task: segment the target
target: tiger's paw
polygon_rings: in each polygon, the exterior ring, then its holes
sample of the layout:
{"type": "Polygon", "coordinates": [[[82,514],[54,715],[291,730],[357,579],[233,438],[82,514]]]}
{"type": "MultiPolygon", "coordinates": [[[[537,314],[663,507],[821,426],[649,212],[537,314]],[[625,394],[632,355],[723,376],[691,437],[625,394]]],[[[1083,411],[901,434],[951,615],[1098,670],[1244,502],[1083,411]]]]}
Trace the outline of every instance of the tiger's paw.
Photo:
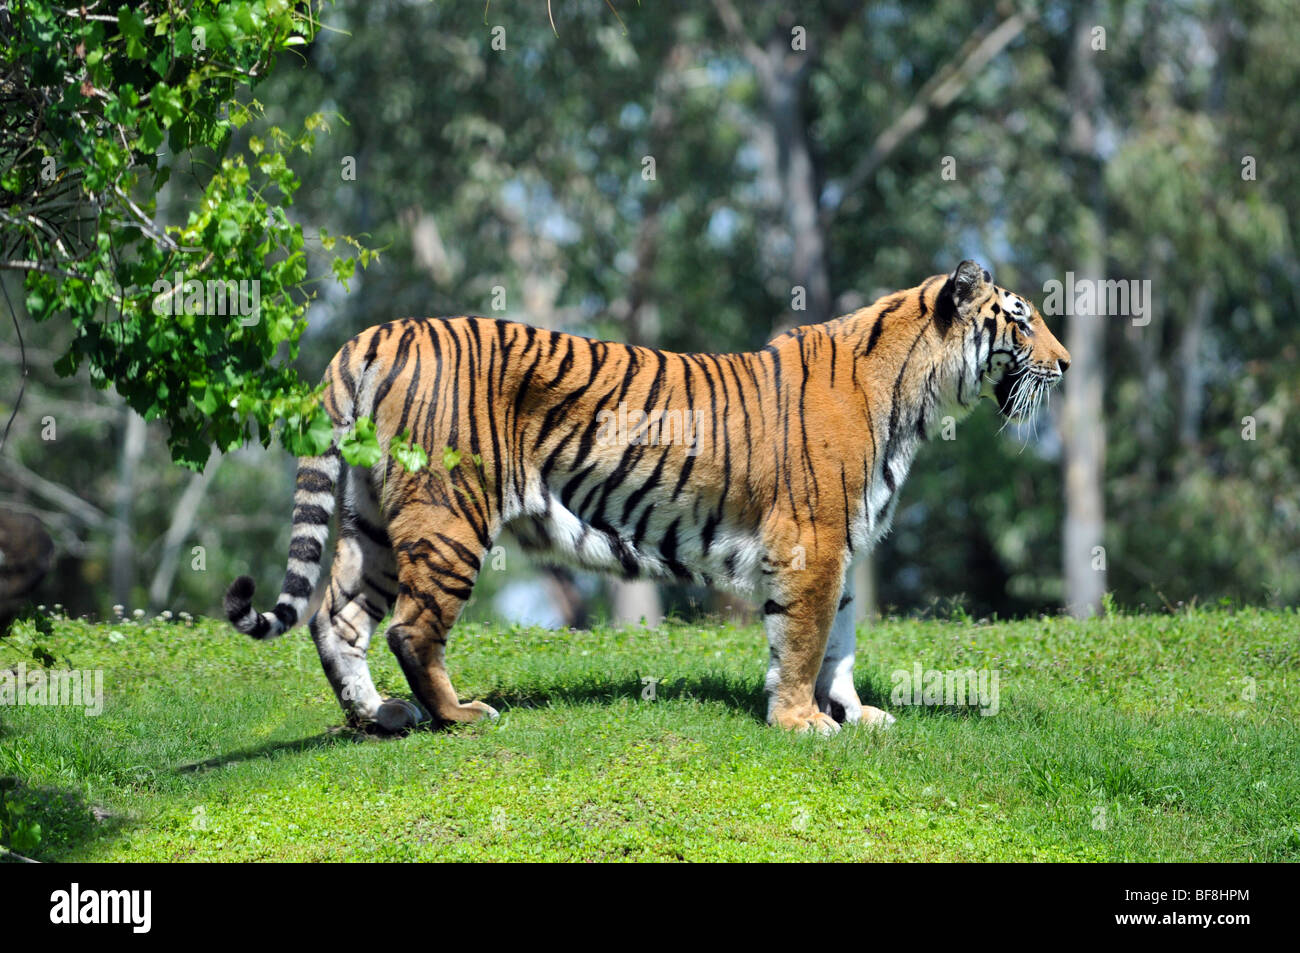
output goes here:
{"type": "Polygon", "coordinates": [[[843,726],[861,726],[884,729],[895,723],[896,717],[874,706],[862,705],[858,700],[856,694],[838,693],[833,689],[827,697],[818,696],[817,701],[819,710],[843,726]]]}
{"type": "Polygon", "coordinates": [[[390,733],[402,732],[418,724],[426,718],[425,714],[418,706],[404,699],[391,698],[384,701],[376,711],[373,717],[374,724],[383,731],[390,733]]]}
{"type": "Polygon", "coordinates": [[[808,712],[794,712],[778,714],[772,719],[773,723],[785,730],[802,733],[809,732],[816,732],[824,736],[834,734],[840,731],[841,725],[827,714],[810,708],[808,712]]]}
{"type": "Polygon", "coordinates": [[[858,722],[861,726],[886,730],[897,721],[894,715],[872,706],[863,706],[860,721],[858,722]]]}
{"type": "Polygon", "coordinates": [[[820,711],[842,725],[847,724],[856,724],[863,718],[863,708],[855,693],[843,692],[838,692],[833,689],[826,695],[818,694],[816,700],[817,706],[820,711]]]}
{"type": "Polygon", "coordinates": [[[485,718],[490,721],[498,719],[499,714],[495,708],[480,701],[465,702],[438,711],[439,718],[445,723],[472,723],[485,718]]]}

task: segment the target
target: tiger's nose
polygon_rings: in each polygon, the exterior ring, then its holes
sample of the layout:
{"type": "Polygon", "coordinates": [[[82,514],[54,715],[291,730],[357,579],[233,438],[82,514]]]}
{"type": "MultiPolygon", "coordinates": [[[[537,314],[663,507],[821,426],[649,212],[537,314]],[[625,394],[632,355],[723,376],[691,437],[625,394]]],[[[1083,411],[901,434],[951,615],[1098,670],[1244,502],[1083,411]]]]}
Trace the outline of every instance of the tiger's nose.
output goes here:
{"type": "Polygon", "coordinates": [[[1058,359],[1057,363],[1058,369],[1062,374],[1069,368],[1071,362],[1067,357],[1062,359],[1058,359]]]}

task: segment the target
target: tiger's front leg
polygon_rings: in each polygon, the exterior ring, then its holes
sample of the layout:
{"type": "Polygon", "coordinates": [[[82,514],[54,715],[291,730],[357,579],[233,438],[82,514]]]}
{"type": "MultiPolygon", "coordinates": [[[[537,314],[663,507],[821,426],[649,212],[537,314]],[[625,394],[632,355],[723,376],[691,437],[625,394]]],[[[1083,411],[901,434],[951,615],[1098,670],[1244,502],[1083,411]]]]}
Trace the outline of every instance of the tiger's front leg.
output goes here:
{"type": "Polygon", "coordinates": [[[854,594],[851,571],[846,576],[817,680],[815,693],[818,709],[842,724],[864,724],[873,726],[886,727],[895,721],[895,717],[878,708],[862,705],[856,691],[853,671],[856,647],[854,594]]]}
{"type": "Polygon", "coordinates": [[[814,691],[824,656],[841,586],[842,569],[838,565],[826,564],[814,567],[811,563],[805,568],[782,566],[769,575],[768,596],[763,608],[765,627],[769,642],[770,661],[766,679],[768,697],[767,723],[790,730],[803,731],[815,730],[823,734],[834,734],[841,727],[832,717],[818,708],[814,691]]]}
{"type": "Polygon", "coordinates": [[[856,644],[852,582],[848,573],[833,622],[816,684],[815,695],[818,709],[839,723],[855,724],[862,719],[862,708],[853,679],[856,644]]]}

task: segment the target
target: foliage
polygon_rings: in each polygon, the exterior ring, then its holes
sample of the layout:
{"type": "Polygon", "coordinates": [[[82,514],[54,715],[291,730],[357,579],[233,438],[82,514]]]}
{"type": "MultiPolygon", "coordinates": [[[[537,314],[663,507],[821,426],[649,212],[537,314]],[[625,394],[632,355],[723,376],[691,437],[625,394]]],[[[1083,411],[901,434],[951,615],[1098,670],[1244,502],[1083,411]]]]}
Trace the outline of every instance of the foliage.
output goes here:
{"type": "Polygon", "coordinates": [[[53,627],[48,615],[33,606],[29,606],[12,620],[7,630],[0,633],[0,651],[0,662],[6,662],[16,655],[21,661],[32,660],[44,668],[55,664],[55,658],[46,646],[53,633],[53,627]]]}
{"type": "Polygon", "coordinates": [[[390,444],[390,454],[409,472],[417,472],[427,465],[429,461],[427,453],[424,448],[414,443],[408,429],[402,431],[390,444]]]}
{"type": "Polygon", "coordinates": [[[40,843],[42,835],[42,825],[30,816],[30,809],[23,801],[16,790],[0,788],[0,846],[7,847],[20,854],[29,854],[35,851],[40,843]]]}
{"type": "MultiPolygon", "coordinates": [[[[289,162],[312,151],[317,133],[329,127],[320,112],[303,117],[295,134],[271,125],[236,149],[234,131],[261,118],[262,105],[247,94],[269,71],[279,52],[306,44],[319,29],[312,3],[286,0],[202,0],[121,4],[111,13],[98,4],[74,8],[47,0],[30,0],[7,12],[0,53],[7,103],[0,149],[0,219],[5,225],[2,268],[25,272],[25,308],[38,323],[65,316],[76,332],[55,367],[66,376],[85,364],[96,387],[113,386],[139,414],[165,423],[172,458],[197,470],[208,458],[211,444],[228,451],[254,435],[268,446],[274,431],[294,453],[321,452],[332,434],[314,391],[283,358],[292,358],[305,325],[307,267],[303,228],[286,214],[299,184],[289,162]],[[196,182],[201,194],[182,226],[158,226],[159,198],[171,178],[182,173],[196,182]]],[[[342,282],[356,269],[353,257],[338,257],[331,268],[342,282]]],[[[348,239],[363,267],[374,254],[348,239]]]]}
{"type": "Polygon", "coordinates": [[[344,459],[350,464],[369,468],[377,464],[382,457],[383,451],[378,442],[376,428],[372,419],[367,416],[363,416],[357,419],[352,429],[340,439],[339,448],[344,459]]]}
{"type": "Polygon", "coordinates": [[[380,445],[375,423],[369,416],[361,416],[355,423],[352,429],[342,436],[339,443],[340,452],[346,462],[356,466],[373,467],[383,459],[386,453],[407,471],[412,473],[417,472],[428,464],[429,458],[424,448],[414,443],[409,429],[404,430],[389,441],[386,449],[380,445]]]}

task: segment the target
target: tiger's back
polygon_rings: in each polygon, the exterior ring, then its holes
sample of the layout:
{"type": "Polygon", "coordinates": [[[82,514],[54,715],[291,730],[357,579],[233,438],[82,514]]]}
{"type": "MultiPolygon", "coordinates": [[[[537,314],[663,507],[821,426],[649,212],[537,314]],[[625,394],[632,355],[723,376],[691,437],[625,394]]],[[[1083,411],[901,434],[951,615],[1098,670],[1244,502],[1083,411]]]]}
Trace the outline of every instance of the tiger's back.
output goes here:
{"type": "Polygon", "coordinates": [[[850,356],[818,368],[819,348],[833,357],[834,343],[816,326],[786,334],[767,349],[751,354],[680,354],[617,344],[485,318],[408,319],[372,328],[345,346],[327,372],[327,406],[340,429],[373,412],[381,444],[406,431],[437,457],[445,446],[482,459],[481,473],[457,468],[449,484],[437,468],[409,476],[391,459],[378,482],[391,488],[388,510],[397,519],[412,501],[435,499],[473,524],[478,540],[492,539],[504,527],[528,550],[591,569],[752,589],[761,572],[764,533],[778,533],[782,517],[812,522],[834,489],[846,514],[864,478],[861,459],[852,469],[832,460],[836,479],[822,487],[821,475],[844,442],[835,436],[868,425],[864,409],[834,395],[834,375],[853,376],[850,356]],[[801,384],[797,409],[781,381],[793,374],[801,384]]]}

